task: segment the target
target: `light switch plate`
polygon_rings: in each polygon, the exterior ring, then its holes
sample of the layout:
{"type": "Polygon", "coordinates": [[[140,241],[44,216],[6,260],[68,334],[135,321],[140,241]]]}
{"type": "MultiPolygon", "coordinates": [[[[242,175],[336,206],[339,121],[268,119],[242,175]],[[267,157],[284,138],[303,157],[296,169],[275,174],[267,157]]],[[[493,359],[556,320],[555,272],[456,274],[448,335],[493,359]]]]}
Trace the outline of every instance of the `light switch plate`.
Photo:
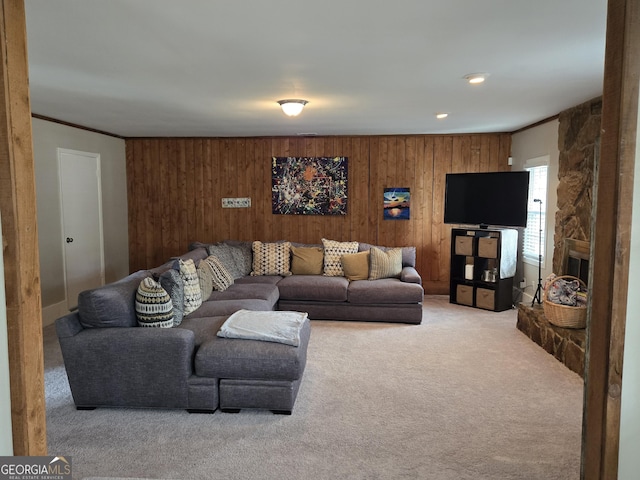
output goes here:
{"type": "Polygon", "coordinates": [[[241,198],[222,198],[222,208],[247,208],[251,207],[251,198],[247,197],[243,197],[241,198]]]}

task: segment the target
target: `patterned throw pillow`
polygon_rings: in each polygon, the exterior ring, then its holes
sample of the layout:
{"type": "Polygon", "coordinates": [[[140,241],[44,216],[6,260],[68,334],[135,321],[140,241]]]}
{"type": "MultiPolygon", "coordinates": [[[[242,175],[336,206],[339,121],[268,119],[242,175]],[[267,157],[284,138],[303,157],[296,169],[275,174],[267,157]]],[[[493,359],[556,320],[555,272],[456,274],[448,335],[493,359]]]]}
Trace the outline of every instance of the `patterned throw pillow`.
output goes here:
{"type": "Polygon", "coordinates": [[[136,293],[135,308],[139,327],[149,327],[170,328],[174,326],[173,304],[169,295],[163,287],[151,277],[147,277],[141,281],[136,293]]]}
{"type": "Polygon", "coordinates": [[[252,242],[248,241],[226,240],[222,243],[231,247],[232,251],[232,255],[235,261],[237,267],[242,275],[243,276],[251,275],[252,267],[252,261],[253,257],[252,250],[252,242]]]}
{"type": "Polygon", "coordinates": [[[341,242],[329,240],[323,238],[322,241],[324,248],[324,276],[344,276],[344,272],[341,260],[342,255],[349,254],[353,254],[358,252],[358,242],[341,242]]]}
{"type": "Polygon", "coordinates": [[[344,276],[350,281],[361,280],[367,280],[369,275],[369,251],[363,251],[355,254],[347,254],[342,256],[341,260],[344,272],[344,276]]]}
{"type": "Polygon", "coordinates": [[[396,278],[400,276],[402,269],[402,248],[393,248],[383,251],[373,246],[370,250],[370,265],[369,280],[372,280],[384,278],[396,278]]]}
{"type": "Polygon", "coordinates": [[[174,317],[174,326],[177,326],[181,324],[184,314],[184,283],[180,274],[177,270],[171,268],[161,274],[159,281],[161,285],[167,292],[172,300],[174,317]]]}
{"type": "Polygon", "coordinates": [[[208,246],[208,254],[216,256],[221,263],[234,279],[243,276],[241,269],[237,264],[234,256],[233,247],[223,243],[208,246]]]}
{"type": "Polygon", "coordinates": [[[214,255],[211,255],[204,260],[211,272],[212,284],[214,290],[219,291],[224,291],[231,285],[234,283],[234,279],[230,272],[226,268],[219,258],[214,255]]]}
{"type": "Polygon", "coordinates": [[[197,266],[197,271],[201,293],[202,299],[203,302],[207,300],[210,296],[213,290],[213,272],[210,264],[204,259],[200,260],[197,266]]]}
{"type": "Polygon", "coordinates": [[[269,275],[277,275],[286,276],[291,275],[290,266],[290,242],[274,243],[263,243],[259,241],[254,241],[252,245],[253,255],[253,269],[251,273],[252,276],[269,275]]]}
{"type": "Polygon", "coordinates": [[[191,313],[201,306],[202,302],[202,297],[196,267],[192,259],[184,260],[180,259],[178,260],[179,268],[179,272],[184,284],[184,315],[187,315],[191,313]]]}
{"type": "Polygon", "coordinates": [[[296,247],[292,245],[291,248],[291,272],[295,275],[321,275],[323,272],[323,249],[320,247],[296,247]]]}

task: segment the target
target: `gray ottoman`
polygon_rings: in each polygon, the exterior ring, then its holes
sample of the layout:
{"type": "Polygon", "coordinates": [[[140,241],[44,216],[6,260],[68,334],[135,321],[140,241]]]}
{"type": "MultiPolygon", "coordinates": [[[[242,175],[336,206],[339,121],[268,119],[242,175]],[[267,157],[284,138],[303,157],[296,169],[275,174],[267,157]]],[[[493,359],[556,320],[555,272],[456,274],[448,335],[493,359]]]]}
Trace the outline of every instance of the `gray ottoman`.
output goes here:
{"type": "Polygon", "coordinates": [[[310,322],[306,318],[300,330],[300,344],[296,347],[280,343],[263,341],[214,337],[207,339],[197,351],[195,359],[195,373],[200,377],[219,378],[219,408],[225,412],[236,412],[246,408],[271,410],[275,413],[284,414],[291,414],[295,402],[306,364],[307,348],[310,335],[310,322]]]}

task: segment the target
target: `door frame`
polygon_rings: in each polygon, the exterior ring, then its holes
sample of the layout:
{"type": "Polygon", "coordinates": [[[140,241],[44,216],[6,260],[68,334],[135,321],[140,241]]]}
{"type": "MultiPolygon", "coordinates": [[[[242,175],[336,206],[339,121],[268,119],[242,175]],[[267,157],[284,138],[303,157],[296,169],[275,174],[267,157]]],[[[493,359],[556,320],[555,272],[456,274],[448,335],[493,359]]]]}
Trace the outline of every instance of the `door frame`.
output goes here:
{"type": "Polygon", "coordinates": [[[62,148],[58,147],[57,152],[58,188],[59,194],[60,214],[61,236],[61,243],[63,266],[63,277],[65,296],[67,307],[69,306],[69,295],[67,279],[67,258],[65,244],[66,239],[64,217],[65,214],[64,209],[62,181],[62,170],[61,166],[62,160],[61,155],[66,154],[88,157],[95,160],[96,164],[96,184],[98,199],[99,246],[100,274],[101,285],[104,285],[105,281],[104,237],[103,220],[102,195],[101,188],[101,157],[99,153],[94,153],[62,148]]]}

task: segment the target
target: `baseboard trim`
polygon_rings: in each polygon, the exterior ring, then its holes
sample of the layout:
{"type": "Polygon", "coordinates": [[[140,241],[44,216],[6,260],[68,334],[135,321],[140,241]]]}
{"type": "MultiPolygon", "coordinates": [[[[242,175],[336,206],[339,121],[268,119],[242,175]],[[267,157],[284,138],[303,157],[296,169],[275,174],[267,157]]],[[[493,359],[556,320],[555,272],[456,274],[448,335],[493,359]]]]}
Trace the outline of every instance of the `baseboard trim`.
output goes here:
{"type": "Polygon", "coordinates": [[[66,301],[63,301],[58,303],[44,307],[42,309],[42,321],[43,327],[45,327],[53,324],[57,318],[61,317],[69,313],[66,301]]]}

